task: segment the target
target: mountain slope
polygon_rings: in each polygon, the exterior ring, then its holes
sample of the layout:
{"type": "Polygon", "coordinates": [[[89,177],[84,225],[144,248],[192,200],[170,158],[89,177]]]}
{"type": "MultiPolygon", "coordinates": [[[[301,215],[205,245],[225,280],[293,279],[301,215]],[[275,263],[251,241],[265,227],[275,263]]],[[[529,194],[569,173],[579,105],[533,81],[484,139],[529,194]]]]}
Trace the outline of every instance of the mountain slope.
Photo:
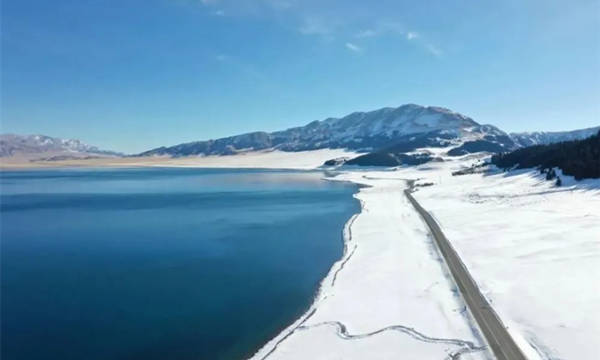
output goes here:
{"type": "Polygon", "coordinates": [[[322,121],[313,121],[307,125],[270,133],[264,132],[255,132],[214,140],[200,141],[153,149],[140,154],[140,156],[157,155],[182,156],[195,155],[226,155],[246,151],[270,149],[276,149],[284,151],[299,151],[326,148],[345,148],[358,151],[371,151],[393,146],[401,146],[407,151],[424,146],[441,146],[460,145],[467,141],[483,140],[496,143],[503,148],[511,149],[516,146],[507,134],[492,126],[479,124],[470,118],[444,108],[436,107],[427,107],[411,104],[393,108],[385,108],[368,112],[356,112],[341,118],[329,118],[322,121]]]}
{"type": "Polygon", "coordinates": [[[599,132],[600,130],[600,126],[572,131],[548,132],[534,132],[512,133],[510,135],[513,140],[521,147],[536,145],[541,145],[554,143],[575,140],[585,139],[599,132]]]}
{"type": "Polygon", "coordinates": [[[98,157],[103,156],[121,156],[117,152],[102,150],[94,146],[89,145],[75,139],[63,139],[51,137],[43,135],[30,135],[0,134],[0,157],[4,158],[13,157],[20,157],[26,159],[47,159],[51,160],[56,159],[79,158],[94,156],[98,157]]]}

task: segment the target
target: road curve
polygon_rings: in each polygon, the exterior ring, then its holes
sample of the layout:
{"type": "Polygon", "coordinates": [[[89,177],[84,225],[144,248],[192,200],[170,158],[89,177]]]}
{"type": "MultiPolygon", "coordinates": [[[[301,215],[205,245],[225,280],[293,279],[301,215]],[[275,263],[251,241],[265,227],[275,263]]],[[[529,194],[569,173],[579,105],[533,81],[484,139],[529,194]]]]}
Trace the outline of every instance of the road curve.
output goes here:
{"type": "Polygon", "coordinates": [[[411,189],[405,190],[406,196],[427,224],[432,234],[436,244],[449,269],[454,280],[458,287],[467,306],[482,332],[493,353],[498,360],[527,360],[527,359],[508,332],[506,328],[491,306],[482,294],[460,258],[433,218],[414,198],[411,194],[412,185],[410,181],[411,189]]]}

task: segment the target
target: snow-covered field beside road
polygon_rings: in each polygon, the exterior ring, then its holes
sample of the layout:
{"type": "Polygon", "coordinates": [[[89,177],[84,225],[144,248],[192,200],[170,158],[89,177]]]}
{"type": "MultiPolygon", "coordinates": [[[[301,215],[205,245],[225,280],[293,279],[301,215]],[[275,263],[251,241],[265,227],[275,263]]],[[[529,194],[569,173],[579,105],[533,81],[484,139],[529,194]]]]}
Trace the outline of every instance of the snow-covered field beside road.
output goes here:
{"type": "Polygon", "coordinates": [[[431,213],[455,248],[484,293],[514,336],[521,337],[535,348],[543,359],[596,359],[600,334],[600,225],[600,180],[577,181],[559,172],[564,186],[556,187],[553,181],[546,181],[544,175],[533,169],[458,176],[451,176],[451,171],[475,161],[465,160],[400,169],[395,176],[423,179],[419,183],[434,182],[433,186],[421,187],[413,196],[431,213]]]}

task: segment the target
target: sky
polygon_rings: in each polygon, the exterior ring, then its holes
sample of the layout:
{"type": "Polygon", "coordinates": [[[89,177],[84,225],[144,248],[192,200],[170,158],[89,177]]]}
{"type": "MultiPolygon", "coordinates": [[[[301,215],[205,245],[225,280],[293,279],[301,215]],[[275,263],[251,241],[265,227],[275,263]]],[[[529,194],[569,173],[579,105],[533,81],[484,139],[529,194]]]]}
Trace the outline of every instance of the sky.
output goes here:
{"type": "Polygon", "coordinates": [[[38,134],[77,139],[102,148],[133,153],[160,146],[227,136],[256,130],[271,131],[302,125],[314,120],[409,103],[445,107],[507,131],[567,130],[600,125],[600,0],[479,0],[386,1],[312,0],[128,0],[116,1],[82,0],[3,0],[1,18],[1,133],[38,134]]]}

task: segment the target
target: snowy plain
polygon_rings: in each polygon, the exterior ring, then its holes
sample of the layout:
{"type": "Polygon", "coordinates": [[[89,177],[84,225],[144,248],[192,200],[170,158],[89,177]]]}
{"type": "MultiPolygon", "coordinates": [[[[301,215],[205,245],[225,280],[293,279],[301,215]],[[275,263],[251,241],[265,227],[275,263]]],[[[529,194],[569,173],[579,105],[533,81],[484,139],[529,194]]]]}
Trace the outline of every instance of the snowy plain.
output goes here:
{"type": "MultiPolygon", "coordinates": [[[[346,168],[335,179],[367,185],[356,196],[363,204],[363,211],[346,225],[346,253],[323,282],[313,305],[306,314],[263,347],[252,359],[386,359],[401,356],[405,359],[433,359],[456,358],[467,359],[492,358],[488,351],[478,351],[479,347],[485,345],[444,267],[423,223],[402,192],[407,186],[407,179],[417,180],[417,189],[414,196],[435,218],[489,301],[529,359],[596,359],[600,334],[600,229],[600,180],[576,181],[558,171],[564,185],[558,188],[535,169],[504,171],[497,170],[452,177],[452,172],[481,162],[483,155],[469,155],[458,158],[444,157],[445,161],[386,170],[346,168]],[[452,345],[449,339],[460,340],[452,345]]],[[[424,149],[441,156],[445,149],[424,149]]]]}
{"type": "Polygon", "coordinates": [[[256,168],[279,169],[314,169],[320,166],[327,160],[335,158],[349,158],[356,157],[359,153],[342,149],[324,149],[294,152],[287,152],[270,149],[269,150],[242,152],[232,155],[187,156],[183,157],[154,156],[134,157],[110,157],[83,159],[75,159],[52,161],[33,161],[29,158],[17,157],[3,158],[0,164],[0,169],[41,168],[52,167],[174,167],[209,168],[256,168]]]}
{"type": "Polygon", "coordinates": [[[421,183],[434,182],[433,186],[421,187],[414,197],[432,214],[467,266],[483,292],[516,339],[525,340],[542,359],[597,359],[600,334],[600,217],[600,179],[578,181],[557,171],[563,182],[563,186],[558,187],[537,170],[530,169],[452,176],[450,172],[477,160],[465,157],[462,161],[448,162],[410,169],[405,168],[398,171],[400,175],[422,178],[421,183]]]}

